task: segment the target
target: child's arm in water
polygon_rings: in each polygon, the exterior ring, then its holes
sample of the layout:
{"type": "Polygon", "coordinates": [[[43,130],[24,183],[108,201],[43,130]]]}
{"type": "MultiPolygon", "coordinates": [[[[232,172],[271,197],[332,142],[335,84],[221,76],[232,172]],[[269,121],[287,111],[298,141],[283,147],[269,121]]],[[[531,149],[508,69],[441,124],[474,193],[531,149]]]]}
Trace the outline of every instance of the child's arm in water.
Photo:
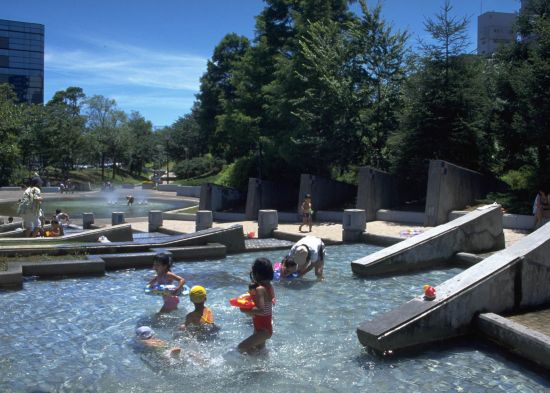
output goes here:
{"type": "Polygon", "coordinates": [[[167,277],[168,277],[173,280],[178,281],[178,285],[177,286],[172,292],[174,294],[176,294],[181,290],[185,283],[186,282],[185,279],[169,271],[166,273],[167,277]]]}

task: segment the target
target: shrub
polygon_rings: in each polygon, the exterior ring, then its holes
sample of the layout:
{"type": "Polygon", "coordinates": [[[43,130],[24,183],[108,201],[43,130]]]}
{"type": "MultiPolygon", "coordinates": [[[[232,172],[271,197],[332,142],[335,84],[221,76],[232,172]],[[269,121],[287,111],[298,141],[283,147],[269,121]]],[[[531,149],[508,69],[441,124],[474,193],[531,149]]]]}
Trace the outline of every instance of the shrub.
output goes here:
{"type": "Polygon", "coordinates": [[[199,157],[195,157],[191,159],[178,162],[175,167],[174,170],[178,178],[185,179],[204,175],[210,173],[215,172],[219,172],[222,168],[224,164],[224,161],[209,154],[199,157]]]}

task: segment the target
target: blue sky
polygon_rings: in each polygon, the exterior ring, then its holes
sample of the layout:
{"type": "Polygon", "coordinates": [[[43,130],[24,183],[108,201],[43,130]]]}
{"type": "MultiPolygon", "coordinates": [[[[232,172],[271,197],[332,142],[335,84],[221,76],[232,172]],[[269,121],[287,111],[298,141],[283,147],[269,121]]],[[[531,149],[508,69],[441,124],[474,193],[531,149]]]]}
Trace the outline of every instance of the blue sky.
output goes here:
{"type": "MultiPolygon", "coordinates": [[[[189,112],[199,87],[199,79],[214,48],[225,34],[233,32],[253,39],[255,19],[264,6],[263,0],[93,0],[5,0],[0,11],[0,19],[10,19],[44,24],[46,29],[45,70],[45,101],[49,100],[56,91],[72,86],[81,86],[87,95],[99,94],[116,100],[120,108],[128,112],[136,110],[157,126],[170,125],[179,117],[189,112]]],[[[382,0],[384,18],[392,24],[394,29],[407,30],[411,33],[412,44],[423,35],[423,17],[435,15],[445,0],[382,0]]],[[[480,11],[516,12],[519,8],[519,0],[452,0],[454,14],[471,16],[470,32],[471,50],[475,50],[477,19],[480,11]]],[[[367,0],[367,4],[374,5],[377,1],[367,0]]]]}

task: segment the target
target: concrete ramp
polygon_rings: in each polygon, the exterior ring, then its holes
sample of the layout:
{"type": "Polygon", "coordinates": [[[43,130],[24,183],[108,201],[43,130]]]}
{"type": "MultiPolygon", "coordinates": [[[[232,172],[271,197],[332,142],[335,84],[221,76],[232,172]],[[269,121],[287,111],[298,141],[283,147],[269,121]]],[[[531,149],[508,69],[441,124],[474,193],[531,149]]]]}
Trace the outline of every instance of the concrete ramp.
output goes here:
{"type": "Polygon", "coordinates": [[[550,304],[550,225],[548,224],[511,246],[487,258],[437,287],[437,298],[431,302],[418,297],[399,307],[370,321],[364,322],[357,329],[359,341],[364,345],[380,351],[395,350],[442,340],[470,332],[472,320],[479,314],[490,312],[499,314],[518,311],[550,304]]]}
{"type": "Polygon", "coordinates": [[[435,266],[440,263],[449,260],[458,252],[483,253],[503,249],[505,244],[502,221],[502,213],[499,205],[489,205],[478,209],[461,217],[379,251],[351,263],[352,271],[356,274],[362,276],[368,276],[385,275],[395,273],[406,273],[435,266]]]}

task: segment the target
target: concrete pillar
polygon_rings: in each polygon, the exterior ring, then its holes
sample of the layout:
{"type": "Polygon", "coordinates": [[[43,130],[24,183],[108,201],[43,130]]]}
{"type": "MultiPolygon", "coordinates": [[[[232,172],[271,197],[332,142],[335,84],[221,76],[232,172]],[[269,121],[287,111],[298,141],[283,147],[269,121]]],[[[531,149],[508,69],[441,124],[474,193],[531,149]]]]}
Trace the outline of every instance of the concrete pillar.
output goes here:
{"type": "Polygon", "coordinates": [[[342,224],[343,230],[342,238],[344,242],[359,242],[363,233],[365,232],[366,228],[366,211],[362,209],[345,209],[343,215],[343,220],[342,224]]]}
{"type": "Polygon", "coordinates": [[[148,214],[148,231],[151,232],[156,232],[163,224],[163,222],[162,211],[158,210],[150,210],[148,214]]]}
{"type": "Polygon", "coordinates": [[[94,213],[90,212],[86,213],[83,213],[83,218],[82,216],[83,222],[83,229],[90,229],[92,225],[95,221],[94,220],[94,213]]]}
{"type": "Polygon", "coordinates": [[[259,210],[258,215],[258,238],[263,238],[272,237],[274,230],[278,228],[278,214],[277,210],[259,210]]]}
{"type": "Polygon", "coordinates": [[[211,228],[212,227],[213,219],[213,215],[211,210],[199,210],[196,214],[196,231],[198,231],[211,228]]]}
{"type": "Polygon", "coordinates": [[[112,212],[112,225],[119,225],[124,223],[125,221],[124,216],[124,212],[112,212]]]}

